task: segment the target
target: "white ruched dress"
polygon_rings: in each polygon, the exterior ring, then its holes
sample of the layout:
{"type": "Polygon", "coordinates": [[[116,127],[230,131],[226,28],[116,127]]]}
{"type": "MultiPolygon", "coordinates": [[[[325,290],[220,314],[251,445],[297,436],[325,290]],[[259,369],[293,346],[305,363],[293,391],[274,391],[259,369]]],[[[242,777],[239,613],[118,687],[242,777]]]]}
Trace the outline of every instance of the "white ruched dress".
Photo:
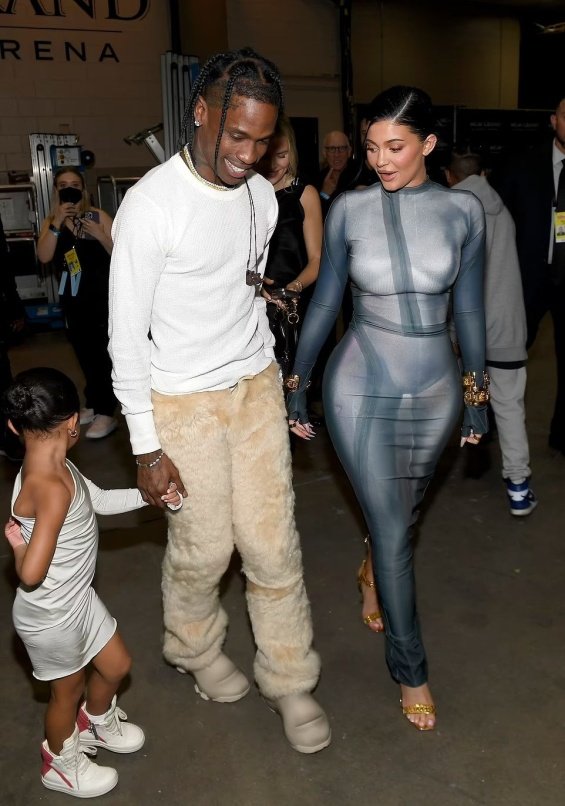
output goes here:
{"type": "MultiPolygon", "coordinates": [[[[118,514],[145,506],[138,489],[102,490],[85,478],[68,459],[67,465],[75,483],[75,493],[59,535],[52,561],[43,582],[32,588],[19,583],[12,611],[14,627],[25,646],[32,663],[34,676],[40,680],[51,680],[70,675],[84,667],[108,642],[116,630],[116,622],[96,593],[92,586],[96,563],[99,535],[96,514],[118,514]]],[[[21,517],[13,508],[21,488],[21,469],[14,483],[11,509],[13,517],[20,523],[22,536],[29,544],[36,519],[21,517]]]]}

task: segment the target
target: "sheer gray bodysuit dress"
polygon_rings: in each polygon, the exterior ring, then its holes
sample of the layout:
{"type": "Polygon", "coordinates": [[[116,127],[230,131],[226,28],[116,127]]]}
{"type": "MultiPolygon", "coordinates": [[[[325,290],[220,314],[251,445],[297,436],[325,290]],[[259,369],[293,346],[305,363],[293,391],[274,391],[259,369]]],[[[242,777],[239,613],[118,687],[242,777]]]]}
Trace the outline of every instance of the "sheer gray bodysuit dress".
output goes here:
{"type": "MultiPolygon", "coordinates": [[[[388,193],[379,183],[365,190],[344,193],[333,203],[325,227],[322,262],[316,288],[304,322],[293,372],[300,376],[299,390],[288,397],[289,416],[308,422],[304,389],[319,351],[337,317],[349,274],[355,311],[348,330],[332,354],[325,371],[323,390],[324,409],[328,431],[362,508],[371,537],[375,572],[386,633],[386,659],[393,679],[412,688],[427,681],[427,664],[416,612],[410,528],[439,458],[460,416],[463,398],[462,375],[447,332],[448,302],[453,293],[453,316],[465,371],[475,371],[481,380],[485,364],[485,331],[483,297],[484,219],[482,204],[470,192],[450,190],[428,181],[419,186],[388,193]]],[[[465,407],[462,434],[487,432],[486,408],[465,407]]]]}

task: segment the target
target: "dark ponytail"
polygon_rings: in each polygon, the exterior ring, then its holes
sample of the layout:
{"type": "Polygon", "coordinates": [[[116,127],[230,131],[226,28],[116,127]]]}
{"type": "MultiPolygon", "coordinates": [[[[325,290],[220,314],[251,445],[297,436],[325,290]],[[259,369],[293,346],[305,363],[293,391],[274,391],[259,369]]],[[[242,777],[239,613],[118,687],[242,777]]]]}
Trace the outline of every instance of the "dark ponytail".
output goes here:
{"type": "Polygon", "coordinates": [[[397,85],[382,92],[374,98],[369,107],[368,117],[369,125],[383,120],[406,126],[423,140],[429,135],[435,133],[436,122],[430,97],[426,92],[416,87],[397,85]]]}
{"type": "Polygon", "coordinates": [[[24,371],[18,374],[4,393],[2,400],[2,410],[5,418],[10,420],[17,431],[49,432],[80,410],[80,400],[75,386],[65,374],[55,369],[46,367],[39,367],[24,371]]]}

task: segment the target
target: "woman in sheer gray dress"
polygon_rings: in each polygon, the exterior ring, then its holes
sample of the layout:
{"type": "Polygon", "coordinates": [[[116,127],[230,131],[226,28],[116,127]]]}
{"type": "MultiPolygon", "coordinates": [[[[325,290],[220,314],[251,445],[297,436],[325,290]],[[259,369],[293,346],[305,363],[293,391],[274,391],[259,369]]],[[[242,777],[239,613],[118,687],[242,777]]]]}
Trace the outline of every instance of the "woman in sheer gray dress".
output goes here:
{"type": "Polygon", "coordinates": [[[466,396],[461,441],[476,444],[487,429],[486,408],[488,378],[485,374],[485,333],[483,296],[484,214],[480,203],[472,193],[450,190],[427,180],[425,158],[435,147],[431,100],[423,91],[409,87],[394,87],[375,98],[366,142],[367,158],[381,181],[365,190],[343,193],[333,204],[326,222],[321,267],[316,289],[304,322],[293,373],[286,381],[290,430],[306,439],[313,435],[305,404],[305,391],[314,361],[338,313],[348,275],[350,279],[355,310],[349,329],[330,357],[324,377],[324,408],[328,430],[364,513],[370,535],[371,552],[386,638],[386,659],[392,678],[400,684],[403,713],[421,731],[435,727],[435,708],[428,684],[427,662],[416,611],[411,533],[423,495],[461,411],[464,380],[466,396]],[[446,329],[448,302],[452,294],[454,319],[462,356],[463,378],[446,329]]]}

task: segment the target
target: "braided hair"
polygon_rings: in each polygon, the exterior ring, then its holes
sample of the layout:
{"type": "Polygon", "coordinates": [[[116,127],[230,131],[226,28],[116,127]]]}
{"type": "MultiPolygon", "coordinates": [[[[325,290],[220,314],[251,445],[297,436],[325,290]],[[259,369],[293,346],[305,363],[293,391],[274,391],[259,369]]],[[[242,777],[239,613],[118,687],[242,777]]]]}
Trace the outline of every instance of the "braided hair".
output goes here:
{"type": "Polygon", "coordinates": [[[207,102],[215,106],[221,106],[221,119],[215,148],[214,165],[216,166],[227,113],[233,96],[237,95],[275,106],[280,112],[283,108],[283,96],[280,75],[278,69],[274,64],[248,47],[237,50],[214,55],[203,66],[192,88],[191,94],[182,121],[179,142],[179,148],[186,144],[192,153],[195,127],[194,120],[194,110],[199,97],[204,97],[207,102]]]}

